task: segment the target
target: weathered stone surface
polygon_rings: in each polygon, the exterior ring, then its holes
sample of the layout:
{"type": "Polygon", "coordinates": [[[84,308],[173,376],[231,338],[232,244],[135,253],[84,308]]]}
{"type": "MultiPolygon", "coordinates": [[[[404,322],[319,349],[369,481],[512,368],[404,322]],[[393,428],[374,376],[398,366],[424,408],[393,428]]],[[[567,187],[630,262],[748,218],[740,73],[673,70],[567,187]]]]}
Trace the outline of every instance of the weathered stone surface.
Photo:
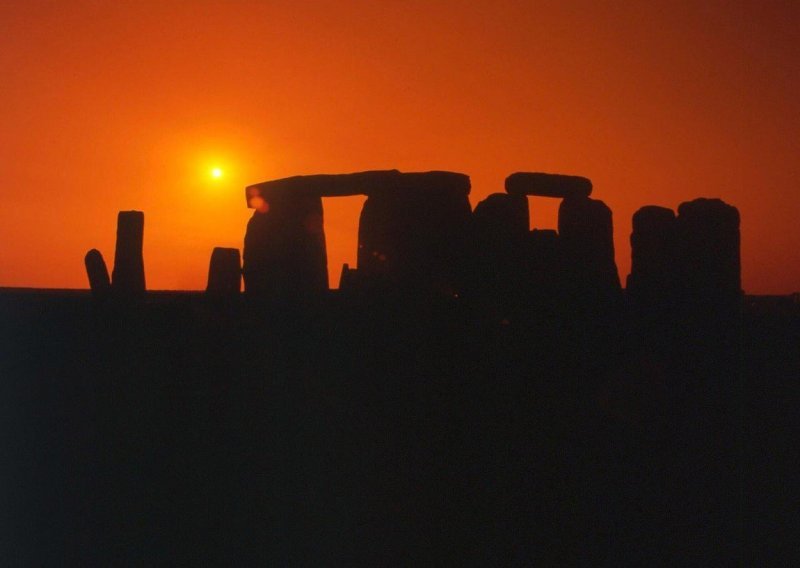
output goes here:
{"type": "Polygon", "coordinates": [[[214,294],[229,294],[234,295],[239,293],[241,288],[241,263],[239,250],[235,248],[229,248],[215,247],[212,252],[209,268],[207,287],[206,292],[214,294]]]}
{"type": "Polygon", "coordinates": [[[565,198],[559,209],[559,236],[565,256],[566,267],[570,275],[571,284],[582,295],[589,297],[597,294],[601,296],[618,293],[621,289],[614,253],[612,212],[603,202],[585,197],[565,198]]]}
{"type": "Polygon", "coordinates": [[[248,294],[273,298],[289,298],[310,293],[318,293],[327,289],[327,262],[321,198],[308,192],[277,191],[269,197],[268,206],[256,210],[248,223],[243,252],[243,271],[245,290],[248,294]]]}
{"type": "Polygon", "coordinates": [[[288,177],[252,185],[245,188],[248,207],[260,210],[264,201],[268,202],[276,195],[288,192],[294,194],[301,193],[322,197],[333,197],[363,195],[372,195],[383,192],[401,192],[418,187],[422,184],[437,190],[468,194],[470,189],[469,176],[453,172],[439,171],[412,173],[402,173],[397,170],[378,170],[344,174],[328,174],[288,177]]]}
{"type": "Polygon", "coordinates": [[[110,288],[110,279],[106,264],[101,253],[96,249],[91,249],[85,256],[85,265],[92,293],[96,297],[103,297],[109,294],[110,288]]]}
{"type": "Polygon", "coordinates": [[[592,183],[588,178],[576,176],[558,174],[519,172],[507,177],[505,183],[506,192],[513,195],[523,195],[559,198],[567,198],[588,197],[592,191],[592,183]]]}
{"type": "Polygon", "coordinates": [[[140,211],[121,211],[118,215],[116,243],[114,265],[112,277],[112,288],[116,294],[127,295],[143,294],[145,290],[145,280],[143,254],[144,213],[140,211]]]}
{"type": "Polygon", "coordinates": [[[627,294],[639,303],[650,305],[668,303],[675,293],[677,271],[676,242],[676,215],[671,209],[655,206],[644,206],[633,215],[633,231],[630,239],[632,258],[631,272],[627,281],[627,294]]]}
{"type": "Polygon", "coordinates": [[[677,222],[679,255],[681,262],[681,274],[682,284],[689,295],[716,298],[737,299],[741,293],[740,228],[740,216],[738,210],[719,199],[709,199],[701,198],[679,205],[677,222]]]}
{"type": "Polygon", "coordinates": [[[442,172],[402,174],[396,191],[381,191],[370,194],[363,207],[359,225],[358,270],[360,281],[369,287],[386,285],[400,289],[424,289],[449,294],[460,291],[469,258],[469,236],[471,225],[471,209],[463,183],[466,176],[442,172]],[[456,186],[452,180],[461,180],[456,186]]]}

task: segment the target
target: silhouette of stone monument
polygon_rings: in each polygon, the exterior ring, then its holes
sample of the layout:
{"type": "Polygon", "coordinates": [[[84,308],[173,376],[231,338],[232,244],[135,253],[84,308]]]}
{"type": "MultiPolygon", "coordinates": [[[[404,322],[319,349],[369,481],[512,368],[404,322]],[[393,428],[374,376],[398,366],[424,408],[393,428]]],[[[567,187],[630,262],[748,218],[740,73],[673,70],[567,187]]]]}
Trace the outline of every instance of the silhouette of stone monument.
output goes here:
{"type": "Polygon", "coordinates": [[[92,294],[95,298],[102,298],[107,296],[110,291],[110,279],[106,264],[101,253],[96,249],[91,249],[85,256],[84,260],[92,294]]]}
{"type": "Polygon", "coordinates": [[[116,244],[112,282],[112,289],[114,293],[123,296],[133,296],[145,293],[145,280],[143,254],[144,213],[140,211],[121,211],[118,215],[116,244]]]}
{"type": "Polygon", "coordinates": [[[526,277],[526,264],[528,259],[529,209],[527,198],[523,195],[513,195],[497,193],[490,195],[476,206],[472,217],[474,246],[474,266],[470,288],[485,302],[497,302],[496,309],[503,313],[495,314],[500,319],[506,319],[514,308],[515,298],[526,295],[527,286],[526,277]]]}
{"type": "Polygon", "coordinates": [[[265,191],[259,196],[260,202],[248,224],[244,243],[243,270],[246,292],[258,295],[283,297],[295,294],[306,295],[327,289],[327,262],[325,238],[323,230],[323,214],[321,198],[310,191],[265,191]]]}
{"type": "Polygon", "coordinates": [[[678,209],[677,225],[678,241],[678,253],[681,259],[680,268],[680,275],[682,287],[689,296],[703,300],[715,298],[724,302],[738,302],[741,295],[740,233],[740,216],[738,210],[719,199],[700,198],[689,202],[682,203],[678,209]]]}
{"type": "Polygon", "coordinates": [[[614,256],[613,228],[611,211],[602,201],[591,199],[592,183],[586,177],[536,172],[517,172],[507,177],[505,185],[508,195],[548,197],[562,199],[559,209],[558,235],[549,232],[535,231],[531,234],[529,258],[530,281],[533,293],[569,292],[574,298],[591,300],[602,299],[612,299],[622,292],[614,256]],[[546,278],[549,273],[554,278],[546,278]]]}
{"type": "Polygon", "coordinates": [[[678,278],[678,264],[676,244],[677,219],[673,210],[656,206],[644,206],[633,215],[633,231],[630,238],[632,259],[631,272],[627,280],[626,293],[638,307],[650,311],[662,312],[668,309],[676,299],[678,278]]]}
{"type": "Polygon", "coordinates": [[[582,196],[564,198],[559,209],[559,235],[571,286],[579,296],[588,299],[612,300],[622,292],[614,255],[612,211],[601,201],[582,196]]]}
{"type": "Polygon", "coordinates": [[[468,176],[449,172],[402,173],[381,190],[370,192],[361,212],[358,237],[358,270],[360,279],[371,286],[392,288],[399,290],[417,290],[450,295],[457,294],[463,287],[465,274],[469,264],[469,235],[471,220],[471,209],[468,199],[470,185],[468,176]]]}
{"type": "Polygon", "coordinates": [[[468,199],[469,177],[449,172],[403,173],[395,170],[335,175],[295,176],[246,187],[248,206],[255,209],[246,232],[243,270],[246,292],[262,296],[284,297],[307,293],[319,293],[327,289],[327,263],[321,201],[322,197],[367,195],[360,219],[357,269],[348,269],[348,281],[369,287],[422,288],[453,292],[459,287],[468,262],[468,237],[471,211],[468,199]]]}
{"type": "Polygon", "coordinates": [[[232,295],[239,294],[241,286],[241,264],[239,250],[235,248],[229,248],[215,247],[212,252],[209,268],[207,287],[206,291],[210,294],[225,295],[232,295]]]}

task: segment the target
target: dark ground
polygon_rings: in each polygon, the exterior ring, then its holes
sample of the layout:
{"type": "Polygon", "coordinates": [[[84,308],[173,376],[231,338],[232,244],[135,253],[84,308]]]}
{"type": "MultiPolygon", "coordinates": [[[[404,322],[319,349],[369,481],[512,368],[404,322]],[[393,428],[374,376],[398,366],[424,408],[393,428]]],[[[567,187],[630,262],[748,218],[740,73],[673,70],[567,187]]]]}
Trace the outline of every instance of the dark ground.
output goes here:
{"type": "Polygon", "coordinates": [[[799,491],[797,482],[800,385],[800,307],[787,299],[747,298],[738,347],[709,347],[695,329],[674,343],[640,335],[624,320],[600,332],[546,317],[503,323],[477,317],[473,309],[458,302],[433,304],[371,303],[334,293],[302,310],[247,301],[214,301],[195,293],[150,293],[144,302],[124,307],[94,303],[87,292],[0,290],[0,549],[4,565],[515,565],[780,565],[795,551],[799,491]]]}

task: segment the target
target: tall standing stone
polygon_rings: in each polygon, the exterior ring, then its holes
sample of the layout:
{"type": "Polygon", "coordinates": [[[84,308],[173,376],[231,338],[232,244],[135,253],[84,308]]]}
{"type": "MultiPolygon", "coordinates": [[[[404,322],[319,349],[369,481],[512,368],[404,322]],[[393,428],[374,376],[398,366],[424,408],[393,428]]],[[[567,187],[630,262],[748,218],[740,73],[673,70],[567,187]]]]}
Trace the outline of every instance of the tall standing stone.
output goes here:
{"type": "Polygon", "coordinates": [[[632,257],[631,272],[627,281],[627,294],[640,307],[662,311],[674,301],[676,293],[678,264],[676,244],[677,232],[676,214],[671,209],[655,206],[644,206],[633,215],[633,231],[630,238],[632,257]]]}
{"type": "Polygon", "coordinates": [[[207,287],[206,291],[211,294],[234,295],[239,293],[241,286],[241,264],[239,250],[235,248],[229,248],[215,247],[212,252],[209,269],[207,287]]]}
{"type": "Polygon", "coordinates": [[[110,280],[106,264],[101,253],[96,249],[91,249],[85,256],[84,260],[91,291],[93,296],[100,298],[107,296],[110,290],[110,280]]]}
{"type": "Polygon", "coordinates": [[[512,296],[524,295],[527,253],[527,244],[529,233],[529,208],[526,196],[496,193],[490,195],[476,206],[472,216],[474,247],[474,267],[471,286],[475,291],[484,296],[488,295],[502,304],[504,310],[509,308],[508,303],[512,296]]]}
{"type": "Polygon", "coordinates": [[[321,197],[309,190],[265,192],[260,195],[254,214],[248,223],[243,252],[243,271],[245,290],[248,294],[274,298],[288,298],[327,291],[327,260],[321,197]]]}
{"type": "Polygon", "coordinates": [[[738,209],[718,199],[709,199],[701,198],[679,205],[677,223],[679,255],[681,259],[681,283],[687,295],[703,301],[713,300],[738,302],[741,295],[740,228],[740,217],[738,209]]]}
{"type": "Polygon", "coordinates": [[[612,212],[603,202],[585,197],[564,198],[559,209],[559,236],[572,283],[578,293],[588,298],[613,296],[620,293],[621,289],[614,253],[612,212]]]}
{"type": "Polygon", "coordinates": [[[143,244],[144,214],[140,211],[121,211],[118,215],[116,244],[114,264],[112,279],[112,288],[115,293],[123,295],[136,295],[145,293],[145,280],[143,256],[143,244]]]}

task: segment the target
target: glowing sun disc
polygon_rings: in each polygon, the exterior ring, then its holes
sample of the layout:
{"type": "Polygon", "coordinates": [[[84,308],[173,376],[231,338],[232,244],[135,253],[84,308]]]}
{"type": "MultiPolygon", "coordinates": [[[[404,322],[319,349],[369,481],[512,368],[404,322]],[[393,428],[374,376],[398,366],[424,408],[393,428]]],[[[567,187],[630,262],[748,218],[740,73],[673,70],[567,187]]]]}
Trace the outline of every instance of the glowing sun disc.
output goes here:
{"type": "Polygon", "coordinates": [[[216,179],[220,179],[223,175],[223,173],[222,169],[218,167],[215,167],[211,169],[210,173],[212,178],[216,179]]]}

